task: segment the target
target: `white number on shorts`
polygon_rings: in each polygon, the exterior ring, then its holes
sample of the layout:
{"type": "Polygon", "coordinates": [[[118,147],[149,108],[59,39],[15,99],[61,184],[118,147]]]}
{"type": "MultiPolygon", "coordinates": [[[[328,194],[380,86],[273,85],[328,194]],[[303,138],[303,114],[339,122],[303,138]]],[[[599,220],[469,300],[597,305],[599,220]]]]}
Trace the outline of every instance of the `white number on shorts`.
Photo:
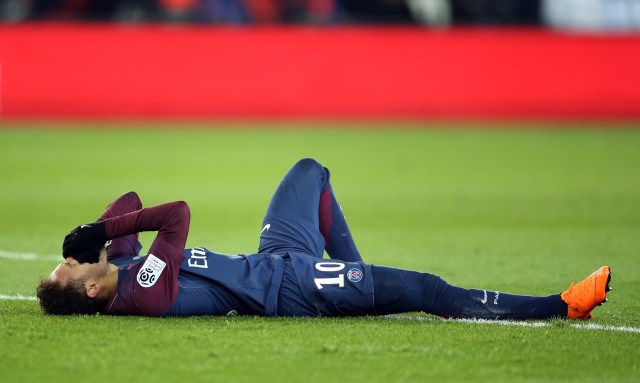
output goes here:
{"type": "MultiPolygon", "coordinates": [[[[337,277],[331,278],[314,278],[314,282],[319,290],[323,289],[325,285],[336,285],[339,287],[344,287],[344,273],[340,273],[337,277]]],[[[319,271],[328,272],[335,272],[343,270],[346,264],[334,262],[320,262],[315,264],[315,268],[319,271]]]]}

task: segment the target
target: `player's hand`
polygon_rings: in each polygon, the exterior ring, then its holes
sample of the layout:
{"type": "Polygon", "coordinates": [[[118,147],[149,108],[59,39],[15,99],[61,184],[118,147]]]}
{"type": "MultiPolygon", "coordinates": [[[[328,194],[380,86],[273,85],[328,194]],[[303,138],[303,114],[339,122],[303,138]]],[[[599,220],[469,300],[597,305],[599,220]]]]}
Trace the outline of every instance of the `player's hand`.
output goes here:
{"type": "Polygon", "coordinates": [[[79,226],[70,232],[65,238],[63,242],[63,258],[71,256],[81,263],[95,263],[99,261],[99,254],[101,249],[105,244],[107,240],[105,226],[105,222],[96,222],[79,226]]]}

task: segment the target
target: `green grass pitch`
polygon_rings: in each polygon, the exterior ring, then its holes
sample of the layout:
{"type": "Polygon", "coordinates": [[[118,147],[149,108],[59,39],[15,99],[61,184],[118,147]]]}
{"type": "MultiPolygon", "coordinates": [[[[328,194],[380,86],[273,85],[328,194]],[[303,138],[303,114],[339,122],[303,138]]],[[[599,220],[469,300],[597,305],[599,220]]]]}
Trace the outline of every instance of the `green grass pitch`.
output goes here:
{"type": "MultiPolygon", "coordinates": [[[[159,131],[151,124],[91,124],[5,123],[0,131],[0,296],[0,382],[302,382],[543,382],[547,381],[614,382],[640,381],[640,333],[631,331],[640,327],[640,129],[607,129],[592,125],[582,129],[533,125],[504,128],[378,123],[370,131],[365,124],[204,124],[163,124],[159,131]],[[372,263],[429,271],[456,285],[534,295],[558,293],[605,263],[613,267],[612,291],[607,304],[594,311],[596,329],[573,328],[574,321],[555,320],[542,327],[454,322],[420,314],[378,318],[315,318],[205,317],[174,319],[130,317],[43,317],[35,300],[13,300],[17,295],[32,297],[38,276],[46,275],[55,267],[63,236],[76,225],[94,220],[109,201],[127,190],[137,190],[146,205],[181,199],[188,201],[193,212],[188,246],[205,246],[223,252],[255,252],[262,216],[274,188],[290,165],[302,157],[314,157],[331,169],[334,187],[364,258],[372,263]]],[[[143,243],[148,246],[152,236],[143,235],[143,243]]]]}

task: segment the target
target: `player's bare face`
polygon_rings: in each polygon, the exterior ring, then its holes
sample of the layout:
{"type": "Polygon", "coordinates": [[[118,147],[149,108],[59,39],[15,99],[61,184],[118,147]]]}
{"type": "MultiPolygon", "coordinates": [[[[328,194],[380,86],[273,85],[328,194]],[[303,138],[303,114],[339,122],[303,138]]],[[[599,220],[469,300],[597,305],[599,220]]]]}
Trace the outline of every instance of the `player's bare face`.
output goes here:
{"type": "Polygon", "coordinates": [[[80,279],[99,278],[107,274],[108,266],[106,255],[106,251],[103,249],[100,255],[100,262],[92,264],[88,263],[80,263],[72,257],[65,258],[65,262],[59,264],[53,271],[50,276],[51,280],[56,281],[64,286],[71,281],[80,279]]]}

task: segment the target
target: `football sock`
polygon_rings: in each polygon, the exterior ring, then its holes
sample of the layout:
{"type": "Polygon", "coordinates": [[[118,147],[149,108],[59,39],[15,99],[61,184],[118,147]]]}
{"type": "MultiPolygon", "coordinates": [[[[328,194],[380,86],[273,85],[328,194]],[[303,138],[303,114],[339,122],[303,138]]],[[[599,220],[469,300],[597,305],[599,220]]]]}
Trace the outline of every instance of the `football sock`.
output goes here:
{"type": "Polygon", "coordinates": [[[327,179],[326,186],[321,194],[318,211],[319,215],[319,225],[320,231],[325,240],[325,249],[330,258],[350,262],[363,261],[353,239],[345,218],[333,192],[330,182],[328,182],[329,172],[325,167],[327,174],[327,179]]]}
{"type": "Polygon", "coordinates": [[[431,274],[380,266],[372,266],[372,272],[374,281],[375,305],[376,314],[382,315],[405,312],[421,311],[447,318],[508,319],[518,320],[531,319],[545,319],[566,317],[567,307],[558,294],[542,297],[516,295],[487,290],[466,289],[450,285],[439,277],[431,274]]]}

